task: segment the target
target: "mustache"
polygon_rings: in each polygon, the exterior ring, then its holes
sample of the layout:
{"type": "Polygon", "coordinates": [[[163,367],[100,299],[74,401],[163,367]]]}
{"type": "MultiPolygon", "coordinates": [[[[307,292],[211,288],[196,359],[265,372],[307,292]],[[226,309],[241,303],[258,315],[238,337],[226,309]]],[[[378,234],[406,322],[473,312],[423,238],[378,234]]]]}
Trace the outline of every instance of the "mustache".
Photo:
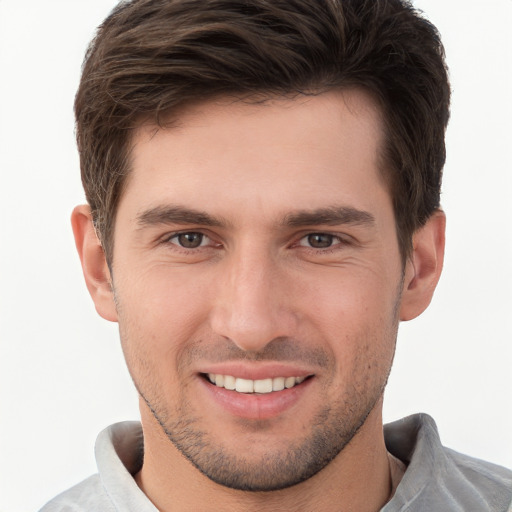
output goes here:
{"type": "Polygon", "coordinates": [[[249,362],[300,362],[323,368],[327,368],[333,364],[333,359],[325,349],[320,347],[311,347],[305,346],[305,343],[288,337],[280,337],[272,340],[268,343],[259,351],[246,351],[237,346],[231,339],[201,340],[188,349],[188,357],[190,361],[205,360],[212,363],[218,363],[230,361],[249,362]]]}

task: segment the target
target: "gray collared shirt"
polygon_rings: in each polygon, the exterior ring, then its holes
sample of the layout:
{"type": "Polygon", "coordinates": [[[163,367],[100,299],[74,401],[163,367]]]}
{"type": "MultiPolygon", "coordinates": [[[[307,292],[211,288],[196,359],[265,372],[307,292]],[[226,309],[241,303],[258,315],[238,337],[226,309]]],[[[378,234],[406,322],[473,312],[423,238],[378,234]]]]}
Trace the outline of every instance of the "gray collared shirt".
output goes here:
{"type": "MultiPolygon", "coordinates": [[[[382,508],[380,512],[512,512],[512,471],[499,466],[463,455],[442,446],[434,420],[426,414],[417,414],[384,426],[385,439],[388,450],[408,466],[392,500],[382,508]]],[[[129,512],[157,512],[156,508],[139,488],[132,476],[140,469],[143,450],[142,428],[138,422],[123,422],[112,425],[99,434],[95,449],[98,473],[58,496],[42,508],[40,512],[74,511],[129,512]]]]}

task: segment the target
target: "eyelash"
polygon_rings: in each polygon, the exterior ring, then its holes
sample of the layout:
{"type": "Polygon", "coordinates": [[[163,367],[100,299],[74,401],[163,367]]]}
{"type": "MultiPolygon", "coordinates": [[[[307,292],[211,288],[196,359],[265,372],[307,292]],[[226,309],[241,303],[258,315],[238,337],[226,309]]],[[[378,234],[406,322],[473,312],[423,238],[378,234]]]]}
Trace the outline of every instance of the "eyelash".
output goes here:
{"type": "MultiPolygon", "coordinates": [[[[211,240],[211,237],[199,231],[181,231],[179,232],[173,233],[165,237],[162,241],[162,243],[171,245],[181,250],[187,251],[187,252],[191,251],[195,251],[198,249],[205,247],[204,243],[205,239],[207,240],[211,240]],[[172,240],[184,235],[201,235],[201,241],[199,246],[191,248],[184,247],[178,243],[174,243],[172,240]]],[[[220,246],[220,243],[215,245],[220,246]]]]}
{"type": "MultiPolygon", "coordinates": [[[[316,232],[309,232],[300,237],[297,241],[292,244],[291,247],[301,247],[310,252],[312,251],[317,254],[329,254],[341,248],[352,244],[352,242],[345,237],[327,232],[320,231],[316,232]],[[331,245],[323,248],[317,248],[300,243],[309,238],[314,236],[330,238],[331,245]]],[[[179,231],[171,234],[165,237],[162,241],[163,244],[168,244],[173,246],[177,249],[189,253],[192,251],[196,252],[200,249],[208,248],[208,245],[204,243],[205,239],[212,241],[211,237],[206,234],[199,231],[179,231]],[[184,235],[198,235],[202,236],[200,244],[196,247],[187,248],[172,240],[184,235]]],[[[222,245],[218,243],[214,245],[214,248],[222,245]]]]}
{"type": "Polygon", "coordinates": [[[349,241],[339,235],[326,232],[313,232],[302,236],[296,244],[297,245],[316,252],[320,252],[323,254],[327,254],[335,251],[341,248],[339,247],[349,245],[349,241]],[[310,245],[303,245],[301,242],[310,238],[311,237],[328,237],[330,240],[330,245],[326,247],[313,247],[310,245]]]}

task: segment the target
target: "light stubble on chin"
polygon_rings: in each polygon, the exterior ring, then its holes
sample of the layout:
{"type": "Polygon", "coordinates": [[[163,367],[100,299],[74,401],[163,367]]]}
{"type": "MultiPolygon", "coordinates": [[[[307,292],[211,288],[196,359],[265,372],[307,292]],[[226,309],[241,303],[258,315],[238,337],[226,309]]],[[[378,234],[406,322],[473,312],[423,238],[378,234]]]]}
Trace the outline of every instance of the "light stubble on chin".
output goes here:
{"type": "MultiPolygon", "coordinates": [[[[382,375],[376,381],[371,374],[361,372],[352,379],[349,387],[338,400],[319,409],[310,423],[307,436],[289,443],[280,450],[272,448],[267,450],[257,449],[260,454],[257,460],[251,459],[229,446],[221,446],[201,425],[205,424],[197,417],[183,396],[172,416],[164,405],[152,392],[152,400],[139,389],[141,396],[171,442],[198,470],[214,482],[229,488],[244,491],[273,491],[293,486],[309,479],[325,467],[347,446],[357,433],[382,396],[391,364],[387,368],[373,369],[382,375]]],[[[290,357],[291,344],[281,339],[284,352],[278,355],[278,343],[269,348],[273,359],[282,359],[290,357]]],[[[368,369],[368,355],[366,351],[371,346],[368,342],[357,356],[357,367],[368,369]]],[[[252,432],[267,428],[270,423],[263,421],[258,425],[253,421],[243,434],[250,438],[252,432]]],[[[330,365],[326,352],[315,351],[314,360],[330,365]]],[[[271,356],[264,354],[263,359],[271,356]]]]}
{"type": "MultiPolygon", "coordinates": [[[[347,384],[338,397],[320,408],[308,424],[308,434],[296,440],[292,440],[280,450],[273,448],[266,450],[258,449],[260,457],[251,459],[230,445],[222,445],[204,428],[205,420],[198,417],[187,399],[185,385],[180,391],[180,396],[171,411],[155,378],[149,352],[131,352],[127,337],[121,328],[121,336],[129,369],[138,392],[172,444],[202,473],[214,482],[229,488],[245,491],[273,491],[293,486],[310,478],[327,466],[354,438],[382,397],[388,378],[392,363],[398,328],[398,296],[393,313],[394,319],[374,338],[360,340],[352,365],[352,374],[344,379],[347,384]],[[139,368],[139,374],[133,375],[133,368],[139,368]]],[[[273,340],[260,353],[245,353],[229,341],[191,344],[180,362],[178,372],[183,371],[195,360],[200,359],[212,362],[226,360],[264,360],[301,362],[324,369],[333,378],[324,387],[326,392],[336,377],[335,363],[330,353],[322,348],[306,348],[297,340],[285,338],[273,340]]],[[[269,424],[263,421],[260,426],[254,422],[243,431],[249,440],[252,432],[267,428],[269,424]]]]}
{"type": "Polygon", "coordinates": [[[184,418],[164,425],[155,414],[170,441],[200,472],[216,483],[235,490],[265,492],[278,490],[290,487],[309,479],[325,467],[340,453],[356,434],[373,408],[371,405],[357,421],[348,415],[336,421],[331,416],[331,410],[327,408],[317,415],[309,435],[305,440],[288,445],[285,452],[270,450],[262,455],[258,461],[252,461],[240,454],[235,454],[223,449],[210,440],[208,433],[196,429],[194,418],[184,418]]]}

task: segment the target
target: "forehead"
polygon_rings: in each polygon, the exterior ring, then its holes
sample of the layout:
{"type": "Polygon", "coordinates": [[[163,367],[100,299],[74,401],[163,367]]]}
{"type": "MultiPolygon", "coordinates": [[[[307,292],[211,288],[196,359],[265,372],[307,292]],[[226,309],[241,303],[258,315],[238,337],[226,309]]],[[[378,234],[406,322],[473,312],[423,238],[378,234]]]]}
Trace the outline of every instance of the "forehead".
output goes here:
{"type": "Polygon", "coordinates": [[[261,214],[273,211],[285,214],[287,210],[298,207],[317,208],[330,204],[351,203],[371,203],[371,191],[381,193],[385,187],[379,167],[379,156],[383,138],[380,112],[374,101],[362,91],[354,90],[291,98],[271,98],[262,103],[250,103],[224,98],[186,108],[165,128],[147,124],[140,127],[133,136],[132,168],[120,205],[129,199],[132,210],[157,206],[168,202],[177,203],[190,202],[207,210],[214,208],[217,214],[231,215],[232,210],[246,211],[250,205],[260,209],[261,214]]]}

